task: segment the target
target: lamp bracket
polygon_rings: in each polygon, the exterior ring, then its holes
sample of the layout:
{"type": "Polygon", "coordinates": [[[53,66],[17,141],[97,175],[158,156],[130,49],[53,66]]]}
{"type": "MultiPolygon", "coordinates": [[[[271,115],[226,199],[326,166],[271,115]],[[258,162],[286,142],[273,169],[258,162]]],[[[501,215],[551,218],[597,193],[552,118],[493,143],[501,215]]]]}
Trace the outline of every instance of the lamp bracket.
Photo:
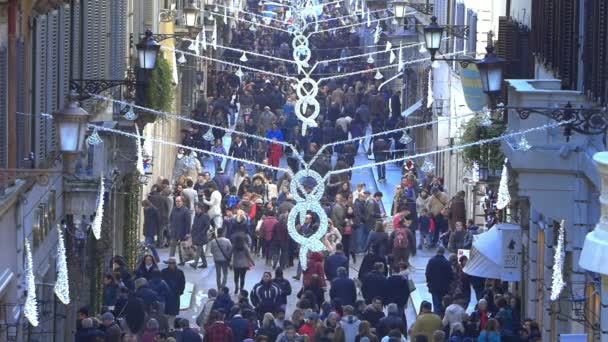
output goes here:
{"type": "Polygon", "coordinates": [[[159,13],[159,20],[162,22],[174,22],[176,17],[175,15],[175,11],[171,9],[161,9],[159,13]]]}
{"type": "MultiPolygon", "coordinates": [[[[181,44],[184,38],[191,39],[193,38],[191,33],[189,32],[177,32],[173,34],[152,34],[152,35],[148,37],[158,43],[165,40],[170,39],[175,39],[177,45],[181,44]]],[[[146,34],[142,34],[139,38],[144,38],[146,34]]]]}
{"type": "Polygon", "coordinates": [[[127,69],[127,78],[123,80],[114,80],[92,79],[74,79],[70,80],[70,88],[76,92],[80,101],[88,99],[95,95],[112,88],[119,86],[126,86],[126,99],[131,100],[135,99],[136,89],[140,82],[137,82],[134,71],[131,69],[127,69]]]}
{"type": "Polygon", "coordinates": [[[561,108],[539,107],[515,107],[507,106],[499,107],[495,110],[502,113],[505,110],[511,110],[515,111],[521,120],[525,120],[529,118],[531,114],[538,114],[560,122],[572,121],[564,125],[564,134],[569,137],[572,131],[586,135],[597,135],[605,133],[608,128],[608,111],[604,108],[573,108],[569,102],[565,107],[561,108]]]}
{"type": "Polygon", "coordinates": [[[455,37],[463,39],[467,38],[469,34],[470,28],[468,25],[445,25],[444,28],[446,35],[455,37]]]}
{"type": "Polygon", "coordinates": [[[434,12],[434,4],[432,3],[408,3],[407,6],[412,8],[419,12],[424,14],[427,15],[432,15],[434,12]]]}

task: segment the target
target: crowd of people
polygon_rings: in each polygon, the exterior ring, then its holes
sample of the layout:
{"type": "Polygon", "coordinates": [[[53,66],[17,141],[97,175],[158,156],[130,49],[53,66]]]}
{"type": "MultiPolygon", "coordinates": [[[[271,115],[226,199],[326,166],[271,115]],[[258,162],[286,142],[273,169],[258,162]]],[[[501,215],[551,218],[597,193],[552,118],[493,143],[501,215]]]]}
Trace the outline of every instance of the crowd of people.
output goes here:
{"type": "MultiPolygon", "coordinates": [[[[297,261],[299,245],[288,235],[287,218],[296,203],[290,189],[291,175],[275,171],[284,161],[294,173],[301,169],[300,156],[320,174],[352,168],[359,150],[381,162],[406,150],[396,134],[379,134],[367,144],[361,139],[323,149],[324,145],[351,138],[363,138],[371,127],[372,134],[389,128],[404,127],[399,96],[388,89],[381,91],[371,72],[322,83],[317,98],[321,108],[316,124],[303,135],[293,109],[297,99],[292,85],[276,77],[253,73],[238,78],[232,69],[217,74],[208,99],[201,101],[192,115],[192,119],[218,126],[212,129],[197,124],[184,129],[183,145],[213,152],[212,157],[181,149],[172,177],[158,179],[144,202],[143,231],[147,251],[134,271],[129,269],[123,258],[117,255],[103,281],[103,307],[101,315],[91,318],[87,308],[80,309],[75,341],[113,341],[308,342],[487,341],[538,341],[541,333],[536,321],[521,320],[518,299],[501,283],[468,275],[462,271],[468,258],[455,256],[459,249],[470,249],[474,235],[481,231],[467,215],[463,190],[449,199],[441,177],[420,171],[412,159],[402,164],[402,178],[394,193],[370,192],[365,183],[353,184],[352,171],[332,174],[325,185],[321,202],[329,218],[329,228],[322,240],[326,251],[309,253],[306,269],[297,261]],[[208,298],[194,322],[180,316],[180,296],[185,292],[186,280],[182,267],[204,268],[215,267],[216,287],[206,290],[208,298]],[[423,249],[437,252],[429,261],[425,273],[432,302],[422,301],[414,322],[407,322],[406,311],[414,286],[410,258],[423,249]],[[249,270],[263,268],[263,277],[252,287],[245,286],[249,270]],[[160,261],[156,251],[168,247],[169,259],[160,261]],[[392,196],[392,208],[383,206],[383,196],[392,196]],[[466,314],[474,293],[476,300],[474,312],[466,314]],[[294,278],[284,277],[284,269],[296,269],[294,278]],[[281,141],[295,145],[295,151],[281,145],[281,141]],[[228,150],[223,146],[228,137],[231,142],[228,150]],[[253,168],[246,160],[257,162],[253,168]]],[[[238,21],[232,32],[231,47],[291,59],[292,50],[290,34],[238,21]]],[[[348,28],[324,31],[311,37],[314,61],[351,56],[362,52],[359,43],[363,31],[348,28]]],[[[319,64],[318,74],[329,75],[375,67],[362,58],[319,64]]],[[[282,74],[296,74],[291,64],[251,56],[245,65],[282,74]]],[[[309,211],[296,229],[302,236],[311,236],[319,227],[319,216],[309,211]]],[[[320,29],[330,29],[362,18],[350,17],[323,21],[320,29]]],[[[322,20],[346,15],[344,7],[325,6],[322,20]]],[[[318,184],[312,179],[304,180],[301,191],[310,192],[318,184]]],[[[378,182],[387,180],[385,165],[377,167],[378,182]]],[[[241,54],[226,49],[224,59],[237,61],[241,54]]],[[[251,12],[259,10],[257,1],[248,5],[251,12]]],[[[271,20],[269,26],[282,24],[271,20]]]]}

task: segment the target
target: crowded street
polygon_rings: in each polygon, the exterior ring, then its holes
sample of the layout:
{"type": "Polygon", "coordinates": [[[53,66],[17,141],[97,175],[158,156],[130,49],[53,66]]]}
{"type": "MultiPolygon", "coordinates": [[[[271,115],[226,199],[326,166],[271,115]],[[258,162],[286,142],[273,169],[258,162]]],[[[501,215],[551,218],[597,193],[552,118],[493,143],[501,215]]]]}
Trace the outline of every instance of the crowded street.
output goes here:
{"type": "Polygon", "coordinates": [[[608,7],[601,1],[559,0],[163,0],[0,0],[0,333],[0,342],[608,342],[608,109],[608,20],[608,7]]]}

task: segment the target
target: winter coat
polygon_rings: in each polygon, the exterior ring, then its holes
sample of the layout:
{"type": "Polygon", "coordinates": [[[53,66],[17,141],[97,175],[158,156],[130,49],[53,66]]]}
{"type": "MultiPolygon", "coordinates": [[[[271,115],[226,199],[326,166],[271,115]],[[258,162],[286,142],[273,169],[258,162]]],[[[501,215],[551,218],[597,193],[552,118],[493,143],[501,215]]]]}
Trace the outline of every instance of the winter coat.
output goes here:
{"type": "Polygon", "coordinates": [[[169,287],[170,291],[165,303],[165,315],[175,316],[179,314],[180,306],[180,297],[183,293],[185,288],[185,279],[183,271],[179,269],[171,270],[168,268],[166,268],[161,271],[163,280],[166,282],[169,287]]]}
{"type": "Polygon", "coordinates": [[[366,250],[373,250],[377,254],[383,256],[387,255],[390,249],[389,242],[389,236],[387,232],[382,232],[372,231],[368,236],[368,240],[366,246],[366,250]]]}
{"type": "Polygon", "coordinates": [[[290,237],[289,236],[287,228],[287,223],[286,222],[278,221],[276,225],[274,226],[273,237],[273,241],[277,243],[286,243],[288,242],[290,237]]]}
{"type": "Polygon", "coordinates": [[[323,265],[323,255],[318,252],[313,252],[308,255],[308,266],[306,270],[303,274],[303,287],[309,287],[312,281],[312,275],[317,274],[320,279],[321,287],[326,287],[326,283],[325,280],[326,278],[323,265]]]}
{"type": "Polygon", "coordinates": [[[357,297],[357,291],[356,286],[353,280],[349,278],[345,277],[336,277],[331,283],[330,294],[330,299],[334,300],[339,298],[342,306],[350,305],[354,307],[357,297]]]}
{"type": "Polygon", "coordinates": [[[476,339],[480,342],[501,342],[501,337],[500,333],[495,331],[490,332],[483,330],[480,334],[478,339],[476,339]]]}
{"type": "Polygon", "coordinates": [[[422,335],[426,336],[429,341],[433,341],[432,340],[433,333],[437,330],[443,330],[443,325],[440,317],[434,313],[428,312],[430,313],[420,313],[411,327],[411,336],[422,335]]]}
{"type": "Polygon", "coordinates": [[[171,207],[170,206],[170,201],[168,197],[164,196],[159,193],[151,193],[148,197],[148,199],[158,211],[160,222],[158,222],[162,225],[166,225],[169,221],[169,216],[171,207]]]}
{"type": "Polygon", "coordinates": [[[279,299],[278,300],[279,304],[284,305],[288,304],[287,303],[287,298],[290,294],[291,296],[292,290],[291,285],[289,281],[283,278],[274,278],[273,282],[279,287],[280,291],[279,299]]]}
{"type": "Polygon", "coordinates": [[[407,332],[406,322],[402,319],[400,315],[389,314],[389,315],[381,319],[380,320],[377,325],[377,332],[378,336],[386,336],[391,330],[396,329],[400,331],[405,336],[407,332]]]}
{"type": "Polygon", "coordinates": [[[192,243],[199,246],[204,245],[208,243],[208,231],[210,227],[210,220],[209,216],[205,213],[196,213],[193,220],[191,232],[192,243]]]}
{"type": "Polygon", "coordinates": [[[345,337],[344,342],[354,342],[357,335],[358,335],[359,329],[361,322],[357,317],[352,315],[342,317],[339,323],[344,332],[345,337]]]}
{"type": "Polygon", "coordinates": [[[464,198],[456,194],[450,201],[449,206],[449,215],[448,215],[451,228],[455,227],[455,222],[462,222],[463,225],[466,224],[466,207],[464,198]]]}
{"type": "Polygon", "coordinates": [[[343,232],[345,225],[345,217],[346,211],[344,207],[340,204],[335,204],[332,209],[331,214],[331,219],[334,226],[341,232],[343,232]]]}
{"type": "Polygon", "coordinates": [[[219,294],[213,304],[212,310],[220,310],[220,309],[227,313],[230,312],[230,311],[235,304],[231,298],[230,295],[226,294],[219,294]]]}
{"type": "Polygon", "coordinates": [[[219,216],[221,215],[221,209],[222,197],[221,193],[217,190],[216,190],[211,193],[210,200],[205,200],[207,199],[203,198],[203,203],[209,206],[208,214],[210,217],[219,216]]]}
{"type": "Polygon", "coordinates": [[[146,267],[144,259],[142,259],[136,271],[135,272],[136,279],[138,278],[142,278],[142,277],[149,281],[151,278],[153,271],[157,270],[159,269],[156,263],[153,260],[153,264],[148,268],[146,267]]]}
{"type": "Polygon", "coordinates": [[[256,308],[259,317],[263,317],[263,313],[269,312],[274,313],[278,307],[279,303],[280,289],[275,283],[271,282],[268,283],[260,282],[254,286],[250,294],[251,302],[256,308]]]}
{"type": "MultiPolygon", "coordinates": [[[[367,304],[371,303],[373,298],[378,297],[385,298],[387,293],[387,279],[385,275],[376,271],[374,271],[369,273],[363,278],[361,290],[363,296],[367,304]]],[[[383,302],[387,302],[384,299],[383,302]]]]}
{"type": "Polygon", "coordinates": [[[409,297],[411,291],[409,287],[409,282],[406,273],[400,273],[398,274],[394,274],[387,279],[386,303],[394,303],[401,307],[405,307],[408,303],[409,297]]]}
{"type": "Polygon", "coordinates": [[[159,211],[157,208],[151,206],[145,209],[144,210],[144,219],[143,232],[144,236],[149,237],[153,237],[160,234],[161,221],[159,211]]]}
{"type": "Polygon", "coordinates": [[[281,328],[277,327],[274,322],[271,322],[269,326],[266,327],[262,326],[257,332],[257,336],[259,336],[263,335],[267,337],[270,342],[274,342],[282,331],[281,328]]]}
{"type": "Polygon", "coordinates": [[[120,327],[116,322],[113,322],[110,326],[106,327],[103,327],[103,331],[105,335],[105,342],[120,342],[121,340],[122,329],[120,327]]]}
{"type": "Polygon", "coordinates": [[[233,266],[235,269],[242,268],[248,268],[252,262],[252,258],[250,252],[249,247],[245,245],[244,248],[239,250],[235,248],[232,249],[232,258],[233,266]]]}
{"type": "Polygon", "coordinates": [[[118,285],[114,282],[108,285],[104,285],[103,290],[102,302],[102,306],[108,307],[111,306],[115,306],[116,301],[118,294],[118,285]]]}
{"type": "Polygon", "coordinates": [[[260,235],[265,241],[271,241],[273,238],[274,230],[278,221],[276,217],[272,216],[266,216],[263,221],[262,224],[261,228],[260,235]]]}
{"type": "Polygon", "coordinates": [[[436,194],[429,197],[427,203],[427,209],[434,215],[438,215],[444,207],[448,204],[449,200],[447,193],[441,192],[441,191],[436,194]]]}
{"type": "Polygon", "coordinates": [[[364,257],[359,268],[358,279],[362,281],[367,274],[373,270],[373,265],[377,262],[382,262],[384,265],[385,273],[385,277],[388,273],[388,270],[386,260],[385,258],[379,255],[371,253],[367,253],[364,257]]]}
{"type": "Polygon", "coordinates": [[[442,255],[436,255],[428,261],[425,274],[428,288],[430,293],[438,295],[442,297],[449,292],[451,282],[454,278],[454,274],[450,262],[442,255]]]}
{"type": "Polygon", "coordinates": [[[281,145],[273,143],[271,143],[268,148],[268,161],[269,165],[273,166],[278,167],[283,154],[283,149],[281,145]]]}
{"type": "Polygon", "coordinates": [[[232,254],[232,244],[227,238],[221,237],[220,238],[214,239],[209,242],[211,253],[215,262],[226,262],[228,257],[229,259],[232,254]]]}
{"type": "Polygon", "coordinates": [[[329,281],[333,281],[337,276],[337,269],[340,267],[345,267],[348,273],[349,266],[348,262],[348,258],[345,256],[343,252],[339,251],[329,256],[325,260],[324,267],[325,275],[329,281]]]}
{"type": "Polygon", "coordinates": [[[163,304],[166,303],[166,299],[170,296],[171,291],[169,287],[165,281],[161,278],[153,278],[148,282],[148,286],[157,293],[157,300],[163,304]]]}
{"type": "Polygon", "coordinates": [[[145,308],[142,300],[133,294],[130,294],[125,309],[125,320],[130,331],[134,333],[139,333],[144,327],[145,312],[145,308]]]}
{"type": "Polygon", "coordinates": [[[240,315],[235,315],[228,323],[228,324],[232,330],[233,336],[233,341],[241,341],[254,336],[248,336],[249,330],[249,324],[248,320],[244,318],[240,315]]]}
{"type": "Polygon", "coordinates": [[[180,208],[175,206],[171,212],[169,222],[170,220],[170,228],[169,230],[171,239],[176,240],[184,240],[186,235],[190,233],[191,215],[189,209],[184,206],[180,208]]]}

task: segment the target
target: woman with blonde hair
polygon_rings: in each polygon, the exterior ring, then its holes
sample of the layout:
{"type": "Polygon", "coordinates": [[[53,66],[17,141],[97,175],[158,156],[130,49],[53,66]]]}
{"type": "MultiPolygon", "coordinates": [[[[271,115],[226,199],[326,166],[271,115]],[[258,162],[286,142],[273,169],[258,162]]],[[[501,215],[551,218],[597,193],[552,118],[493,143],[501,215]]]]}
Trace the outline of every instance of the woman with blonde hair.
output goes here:
{"type": "Polygon", "coordinates": [[[275,341],[282,330],[275,325],[275,319],[272,313],[269,312],[264,314],[262,325],[257,332],[256,336],[260,336],[262,335],[267,337],[269,341],[275,341]]]}

